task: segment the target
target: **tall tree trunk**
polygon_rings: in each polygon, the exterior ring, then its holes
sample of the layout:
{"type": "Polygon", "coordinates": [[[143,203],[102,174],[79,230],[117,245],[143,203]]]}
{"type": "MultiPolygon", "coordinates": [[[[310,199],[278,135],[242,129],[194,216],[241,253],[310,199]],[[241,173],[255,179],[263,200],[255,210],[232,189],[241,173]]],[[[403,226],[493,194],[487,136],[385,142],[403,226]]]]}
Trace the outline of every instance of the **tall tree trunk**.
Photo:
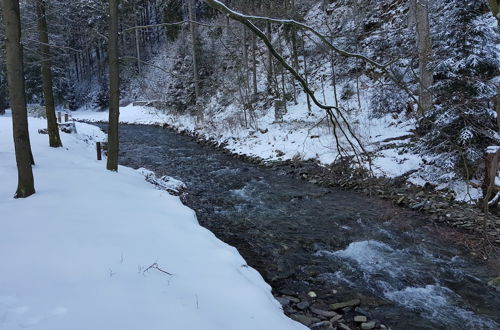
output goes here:
{"type": "MultiPolygon", "coordinates": [[[[268,91],[272,93],[273,85],[273,57],[271,51],[268,50],[267,59],[268,60],[267,77],[268,91]]],[[[266,23],[266,35],[269,40],[272,40],[272,30],[271,23],[267,22],[266,23]]]]}
{"type": "Polygon", "coordinates": [[[80,81],[80,74],[78,62],[78,58],[77,54],[74,54],[73,57],[74,66],[75,70],[75,76],[77,81],[80,81]]]}
{"type": "MultiPolygon", "coordinates": [[[[267,57],[267,83],[268,93],[272,93],[273,89],[274,76],[273,71],[273,56],[270,50],[268,48],[267,57]]],[[[265,24],[265,30],[266,36],[272,43],[272,27],[271,23],[267,21],[265,24]]],[[[267,11],[270,15],[273,11],[273,7],[272,2],[268,2],[267,7],[268,8],[264,8],[264,2],[262,2],[261,5],[261,11],[263,12],[267,11]]]]}
{"type": "Polygon", "coordinates": [[[246,94],[249,94],[250,88],[250,83],[248,78],[249,66],[249,60],[247,44],[247,28],[244,26],[242,26],[243,32],[242,49],[243,47],[243,68],[246,91],[246,94]]]}
{"type": "Polygon", "coordinates": [[[256,37],[254,33],[252,33],[252,71],[253,89],[253,93],[255,97],[258,93],[258,89],[257,72],[257,57],[256,52],[257,54],[257,48],[256,37]]]}
{"type": "MultiPolygon", "coordinates": [[[[308,83],[309,85],[308,76],[307,57],[305,49],[305,39],[303,35],[302,37],[302,49],[304,65],[304,77],[307,85],[308,83]]],[[[309,94],[307,94],[307,99],[308,113],[310,114],[312,113],[312,109],[311,100],[309,94]]]]}
{"type": "Polygon", "coordinates": [[[102,58],[101,53],[100,46],[98,43],[95,47],[96,61],[97,75],[99,78],[102,74],[102,58]]]}
{"type": "MultiPolygon", "coordinates": [[[[139,29],[136,28],[135,31],[135,46],[136,50],[137,64],[139,76],[141,74],[142,70],[141,56],[140,47],[139,29]]],[[[136,27],[138,26],[138,22],[136,12],[135,5],[134,7],[134,13],[135,25],[136,27]]]]}
{"type": "Polygon", "coordinates": [[[188,7],[190,24],[191,42],[191,48],[193,64],[193,79],[195,90],[195,94],[196,102],[198,102],[200,95],[199,77],[198,72],[198,63],[197,54],[198,56],[197,36],[196,25],[194,24],[195,18],[194,8],[193,3],[196,0],[188,0],[188,7]]]}
{"type": "Polygon", "coordinates": [[[417,38],[417,46],[419,58],[419,77],[420,81],[419,88],[419,109],[422,115],[432,107],[432,94],[430,90],[433,83],[433,75],[432,71],[428,69],[431,60],[432,52],[432,46],[429,21],[429,4],[428,0],[412,0],[411,6],[415,7],[411,10],[415,12],[415,19],[417,38]]]}
{"type": "Polygon", "coordinates": [[[37,16],[37,22],[40,45],[41,60],[41,74],[46,112],[49,143],[50,147],[62,147],[62,144],[59,133],[55,110],[55,105],[53,93],[53,81],[51,64],[52,66],[50,51],[48,32],[46,16],[45,0],[37,0],[36,6],[37,16]]]}
{"type": "Polygon", "coordinates": [[[29,136],[23,67],[23,53],[21,41],[21,30],[19,0],[3,0],[3,14],[5,26],[6,41],[5,45],[6,51],[6,62],[10,101],[12,112],[13,134],[18,174],[18,185],[15,198],[25,198],[35,193],[32,166],[33,159],[32,156],[29,136]]]}
{"type": "Polygon", "coordinates": [[[109,60],[109,78],[110,82],[109,95],[109,119],[108,142],[108,150],[107,169],[111,171],[118,171],[118,165],[119,140],[118,136],[119,114],[120,82],[119,71],[118,29],[119,27],[118,8],[118,4],[119,0],[109,0],[109,12],[110,16],[109,31],[109,48],[108,52],[109,60]]]}
{"type": "MultiPolygon", "coordinates": [[[[495,18],[497,19],[498,26],[500,29],[500,7],[499,0],[488,0],[489,5],[492,13],[495,18]]],[[[497,122],[498,130],[500,133],[500,85],[498,85],[497,88],[496,104],[497,122]]]]}

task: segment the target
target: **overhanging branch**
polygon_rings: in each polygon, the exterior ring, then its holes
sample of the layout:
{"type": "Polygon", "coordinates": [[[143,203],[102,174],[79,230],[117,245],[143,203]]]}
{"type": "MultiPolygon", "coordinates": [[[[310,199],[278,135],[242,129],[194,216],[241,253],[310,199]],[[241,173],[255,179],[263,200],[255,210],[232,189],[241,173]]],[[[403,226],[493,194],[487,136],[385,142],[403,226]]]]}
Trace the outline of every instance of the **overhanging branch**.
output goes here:
{"type": "MultiPolygon", "coordinates": [[[[286,61],[281,54],[278,53],[267,36],[256,26],[249,20],[254,19],[262,19],[267,20],[267,18],[243,15],[230,9],[222,3],[216,0],[206,0],[207,4],[213,8],[225,14],[230,18],[243,24],[259,38],[263,41],[273,56],[301,85],[306,94],[310,96],[314,104],[327,112],[328,117],[336,133],[336,127],[340,130],[352,149],[359,163],[361,163],[356,145],[352,140],[353,138],[357,145],[363,152],[366,157],[368,157],[370,169],[371,169],[371,159],[369,154],[365,149],[360,140],[355,133],[341,110],[335,106],[322,104],[316,97],[314,93],[310,88],[306,80],[290,65],[286,61]],[[343,123],[340,122],[337,115],[343,120],[343,123]],[[347,130],[343,127],[342,123],[346,126],[347,130]]],[[[278,23],[289,22],[296,22],[289,20],[283,20],[269,19],[269,21],[278,23]]],[[[335,134],[338,152],[341,153],[341,147],[337,135],[335,134]]],[[[300,23],[300,26],[306,26],[300,23]]],[[[346,52],[344,54],[351,54],[346,52]]]]}
{"type": "Polygon", "coordinates": [[[393,61],[383,64],[377,62],[361,54],[348,52],[339,48],[329,41],[330,37],[322,34],[313,28],[305,24],[295,20],[289,19],[279,19],[260,16],[246,15],[235,11],[226,6],[225,4],[217,0],[205,0],[211,7],[225,14],[229,17],[246,25],[244,21],[258,20],[273,23],[287,25],[292,25],[294,26],[310,32],[317,37],[329,48],[339,55],[346,57],[359,59],[367,63],[380,70],[392,81],[400,88],[405,91],[412,100],[421,108],[421,106],[418,100],[410,89],[402,83],[392,74],[388,68],[395,62],[393,61]]]}

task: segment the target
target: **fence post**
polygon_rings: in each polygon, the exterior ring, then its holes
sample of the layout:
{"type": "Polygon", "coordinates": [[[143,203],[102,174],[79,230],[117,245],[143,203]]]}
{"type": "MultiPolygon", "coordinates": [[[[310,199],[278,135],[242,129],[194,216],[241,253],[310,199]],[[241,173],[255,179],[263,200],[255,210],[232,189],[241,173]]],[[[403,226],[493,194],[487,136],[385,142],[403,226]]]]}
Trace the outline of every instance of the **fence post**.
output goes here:
{"type": "Polygon", "coordinates": [[[102,160],[102,151],[101,142],[96,142],[97,159],[98,160],[102,160]]]}

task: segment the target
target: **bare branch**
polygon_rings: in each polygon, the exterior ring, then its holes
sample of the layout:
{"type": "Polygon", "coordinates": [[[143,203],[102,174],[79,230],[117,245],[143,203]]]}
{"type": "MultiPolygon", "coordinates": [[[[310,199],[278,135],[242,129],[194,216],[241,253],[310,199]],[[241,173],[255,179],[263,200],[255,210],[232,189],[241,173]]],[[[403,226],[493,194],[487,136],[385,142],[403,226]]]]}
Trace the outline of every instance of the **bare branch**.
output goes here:
{"type": "Polygon", "coordinates": [[[377,62],[361,54],[348,52],[337,47],[329,41],[330,37],[322,34],[306,24],[290,19],[280,19],[258,16],[246,15],[234,11],[218,0],[205,0],[207,4],[225,14],[229,17],[246,25],[243,21],[257,20],[286,25],[292,25],[303,29],[310,32],[319,38],[325,45],[338,54],[347,57],[358,58],[380,70],[400,88],[405,91],[414,102],[421,108],[420,103],[411,90],[402,83],[390,72],[389,68],[393,61],[383,64],[377,62]]]}

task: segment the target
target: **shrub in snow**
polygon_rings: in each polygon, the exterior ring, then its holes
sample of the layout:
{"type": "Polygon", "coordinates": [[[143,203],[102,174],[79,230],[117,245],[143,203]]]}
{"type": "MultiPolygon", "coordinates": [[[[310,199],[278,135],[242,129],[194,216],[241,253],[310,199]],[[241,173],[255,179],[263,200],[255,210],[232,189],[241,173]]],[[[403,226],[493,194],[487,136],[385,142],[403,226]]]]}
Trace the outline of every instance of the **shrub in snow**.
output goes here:
{"type": "Polygon", "coordinates": [[[383,88],[374,89],[371,95],[370,100],[370,104],[372,111],[372,116],[376,118],[380,118],[387,114],[395,113],[399,113],[404,110],[405,110],[409,101],[408,95],[395,85],[392,84],[381,87],[383,88]]]}
{"type": "Polygon", "coordinates": [[[98,108],[103,109],[107,109],[109,106],[109,94],[107,82],[103,82],[100,86],[100,89],[97,95],[95,102],[95,104],[98,108]]]}
{"type": "Polygon", "coordinates": [[[37,104],[29,104],[27,107],[28,112],[29,116],[37,118],[46,118],[46,110],[44,106],[37,104]]]}

